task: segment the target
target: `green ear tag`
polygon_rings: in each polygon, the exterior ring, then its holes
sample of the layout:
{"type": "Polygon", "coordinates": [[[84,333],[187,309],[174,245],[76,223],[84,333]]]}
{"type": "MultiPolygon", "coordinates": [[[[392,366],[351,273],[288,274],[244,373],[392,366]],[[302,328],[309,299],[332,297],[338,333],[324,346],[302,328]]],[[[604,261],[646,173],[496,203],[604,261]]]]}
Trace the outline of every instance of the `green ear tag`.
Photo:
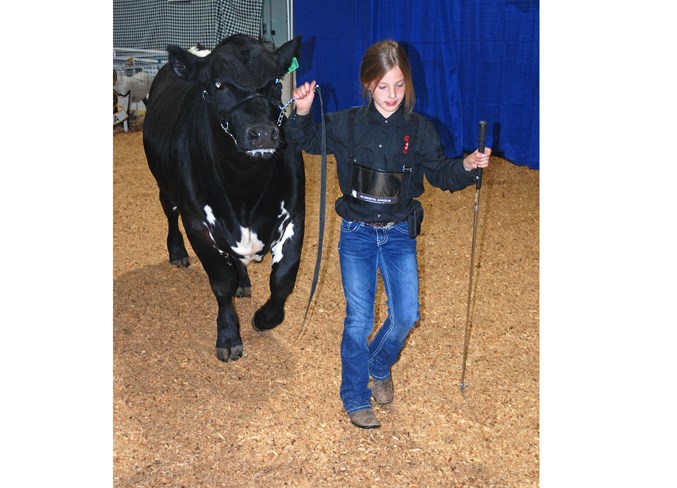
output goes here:
{"type": "Polygon", "coordinates": [[[293,57],[291,63],[291,64],[288,69],[288,72],[291,72],[295,70],[299,67],[298,61],[296,57],[293,57]]]}

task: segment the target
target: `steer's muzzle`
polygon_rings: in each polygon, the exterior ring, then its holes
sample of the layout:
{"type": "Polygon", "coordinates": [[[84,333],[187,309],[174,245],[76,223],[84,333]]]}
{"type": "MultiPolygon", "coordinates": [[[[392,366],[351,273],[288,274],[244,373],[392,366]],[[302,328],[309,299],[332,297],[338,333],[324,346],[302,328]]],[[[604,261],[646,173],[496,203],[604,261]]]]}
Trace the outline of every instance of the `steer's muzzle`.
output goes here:
{"type": "Polygon", "coordinates": [[[267,157],[273,154],[279,143],[280,139],[280,131],[278,127],[273,125],[259,126],[252,126],[246,129],[245,134],[244,148],[248,155],[258,157],[267,157]]]}
{"type": "Polygon", "coordinates": [[[279,128],[275,126],[268,126],[266,127],[260,126],[248,128],[246,132],[247,143],[250,148],[265,148],[276,147],[279,141],[279,128]]]}

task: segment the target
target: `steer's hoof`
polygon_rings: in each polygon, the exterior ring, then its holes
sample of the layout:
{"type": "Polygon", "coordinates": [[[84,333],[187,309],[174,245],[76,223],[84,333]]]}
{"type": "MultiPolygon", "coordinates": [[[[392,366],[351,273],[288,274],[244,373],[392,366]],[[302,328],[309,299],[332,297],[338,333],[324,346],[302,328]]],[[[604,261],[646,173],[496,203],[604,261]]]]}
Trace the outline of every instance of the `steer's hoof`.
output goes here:
{"type": "Polygon", "coordinates": [[[190,265],[190,261],[188,256],[184,256],[186,257],[182,257],[170,258],[170,263],[175,266],[178,267],[189,267],[190,265]]]}
{"type": "Polygon", "coordinates": [[[265,307],[263,307],[256,311],[252,319],[252,325],[253,329],[260,332],[272,329],[279,325],[284,319],[284,315],[278,319],[274,318],[264,311],[265,307]]]}
{"type": "Polygon", "coordinates": [[[252,322],[251,320],[252,327],[253,329],[258,332],[261,332],[266,329],[263,329],[259,328],[259,326],[257,326],[256,319],[256,313],[254,317],[252,317],[252,322]]]}
{"type": "Polygon", "coordinates": [[[250,297],[252,296],[251,287],[238,287],[235,293],[235,297],[240,298],[246,297],[250,297]]]}
{"type": "Polygon", "coordinates": [[[224,362],[233,361],[238,359],[242,357],[243,353],[243,345],[238,345],[230,348],[216,348],[216,356],[219,360],[224,362]]]}

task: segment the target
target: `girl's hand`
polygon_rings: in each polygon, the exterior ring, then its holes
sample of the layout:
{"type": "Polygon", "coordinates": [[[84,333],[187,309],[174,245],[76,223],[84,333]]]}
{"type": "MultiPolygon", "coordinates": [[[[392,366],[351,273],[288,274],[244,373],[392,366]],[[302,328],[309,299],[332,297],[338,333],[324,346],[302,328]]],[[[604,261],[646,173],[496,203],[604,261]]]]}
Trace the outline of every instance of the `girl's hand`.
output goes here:
{"type": "Polygon", "coordinates": [[[316,83],[314,79],[311,83],[307,82],[301,85],[294,90],[292,94],[296,108],[296,113],[302,116],[307,115],[310,111],[314,98],[314,90],[316,83]]]}
{"type": "Polygon", "coordinates": [[[477,168],[485,168],[489,166],[489,162],[491,153],[491,148],[485,147],[485,153],[479,153],[477,149],[471,154],[464,159],[463,164],[466,171],[471,171],[477,168]]]}

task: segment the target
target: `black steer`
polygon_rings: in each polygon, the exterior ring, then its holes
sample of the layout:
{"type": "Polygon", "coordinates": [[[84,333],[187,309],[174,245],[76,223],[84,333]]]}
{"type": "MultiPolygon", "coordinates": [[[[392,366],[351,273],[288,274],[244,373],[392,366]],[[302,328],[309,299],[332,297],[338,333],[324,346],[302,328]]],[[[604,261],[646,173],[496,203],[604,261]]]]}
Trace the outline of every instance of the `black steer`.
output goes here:
{"type": "Polygon", "coordinates": [[[201,57],[175,46],[168,46],[169,61],[158,73],[152,84],[143,129],[143,141],[149,167],[159,186],[160,201],[168,220],[167,243],[170,263],[180,267],[190,266],[189,259],[178,224],[179,214],[190,243],[203,265],[218,304],[216,354],[222,362],[242,357],[243,348],[238,317],[233,306],[232,297],[251,295],[251,286],[245,265],[252,261],[261,261],[268,252],[272,253],[269,299],[254,314],[252,325],[258,331],[274,328],[284,320],[284,305],[295,284],[304,234],[305,196],[305,176],[301,152],[285,145],[281,109],[281,85],[279,81],[287,72],[293,57],[298,55],[300,35],[273,52],[251,37],[238,34],[225,39],[208,55],[201,57]]]}

